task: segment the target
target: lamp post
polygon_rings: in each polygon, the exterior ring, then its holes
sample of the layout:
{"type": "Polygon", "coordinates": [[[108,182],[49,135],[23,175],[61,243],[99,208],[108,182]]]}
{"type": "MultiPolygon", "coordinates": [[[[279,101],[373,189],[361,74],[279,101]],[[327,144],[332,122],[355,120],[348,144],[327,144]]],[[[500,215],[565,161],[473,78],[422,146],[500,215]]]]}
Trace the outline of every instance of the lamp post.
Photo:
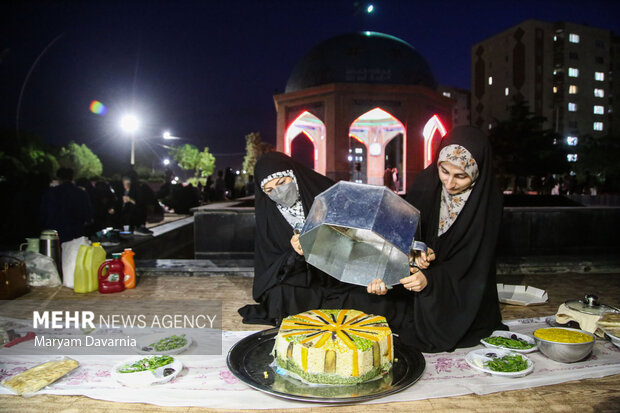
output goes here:
{"type": "Polygon", "coordinates": [[[178,140],[182,139],[180,137],[171,135],[172,134],[168,131],[165,131],[162,135],[163,139],[166,140],[178,140]]]}
{"type": "Polygon", "coordinates": [[[133,115],[125,115],[121,120],[121,128],[126,132],[130,134],[131,144],[131,148],[130,163],[133,167],[135,164],[135,133],[138,129],[139,123],[138,119],[133,115]]]}

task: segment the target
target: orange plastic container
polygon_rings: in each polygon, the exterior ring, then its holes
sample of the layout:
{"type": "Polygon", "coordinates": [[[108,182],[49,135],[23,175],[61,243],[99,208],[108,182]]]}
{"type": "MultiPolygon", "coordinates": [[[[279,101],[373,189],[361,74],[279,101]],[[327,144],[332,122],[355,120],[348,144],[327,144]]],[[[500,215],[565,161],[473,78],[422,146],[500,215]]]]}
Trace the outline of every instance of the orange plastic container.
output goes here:
{"type": "Polygon", "coordinates": [[[124,265],[124,284],[126,289],[134,288],[136,284],[135,263],[133,258],[135,254],[131,248],[127,248],[121,255],[121,260],[124,265]]]}

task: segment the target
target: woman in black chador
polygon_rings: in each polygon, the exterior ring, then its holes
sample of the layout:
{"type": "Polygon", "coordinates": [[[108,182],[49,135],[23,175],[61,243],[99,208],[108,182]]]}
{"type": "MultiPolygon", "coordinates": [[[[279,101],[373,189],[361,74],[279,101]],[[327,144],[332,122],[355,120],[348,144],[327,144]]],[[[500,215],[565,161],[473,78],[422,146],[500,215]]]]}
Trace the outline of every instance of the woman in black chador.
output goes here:
{"type": "Polygon", "coordinates": [[[271,152],[262,156],[256,163],[254,172],[255,188],[256,231],[255,236],[255,270],[253,288],[253,298],[260,304],[248,305],[238,309],[244,323],[277,325],[286,316],[313,309],[326,308],[341,308],[347,290],[351,287],[340,282],[306,263],[295,230],[302,228],[307,214],[316,195],[333,185],[333,181],[293,160],[286,155],[278,152],[271,152]]]}
{"type": "MultiPolygon", "coordinates": [[[[417,268],[412,268],[411,275],[401,280],[400,293],[406,297],[404,309],[400,301],[393,303],[405,313],[395,326],[403,342],[425,352],[451,351],[455,348],[473,346],[496,329],[506,329],[501,320],[496,287],[495,253],[502,213],[502,196],[496,184],[492,168],[490,143],[478,129],[471,127],[456,127],[441,141],[437,162],[428,167],[417,176],[408,192],[407,200],[421,211],[422,240],[430,247],[430,251],[415,258],[417,268]]],[[[383,295],[385,288],[379,279],[367,286],[370,293],[383,295]]]]}

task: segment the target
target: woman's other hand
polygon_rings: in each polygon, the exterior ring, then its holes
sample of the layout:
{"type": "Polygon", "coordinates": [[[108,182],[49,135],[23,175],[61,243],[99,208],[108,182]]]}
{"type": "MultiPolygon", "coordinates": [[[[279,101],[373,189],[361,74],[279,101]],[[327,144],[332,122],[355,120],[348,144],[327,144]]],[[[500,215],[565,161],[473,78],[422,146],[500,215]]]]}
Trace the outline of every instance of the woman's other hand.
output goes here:
{"type": "Polygon", "coordinates": [[[426,276],[417,268],[413,267],[409,269],[411,270],[412,275],[401,279],[400,282],[407,290],[414,292],[419,292],[423,290],[427,286],[428,282],[426,276]]]}
{"type": "Polygon", "coordinates": [[[387,288],[384,282],[380,279],[373,279],[375,280],[371,281],[367,287],[367,291],[369,294],[384,295],[387,293],[387,288]]]}
{"type": "Polygon", "coordinates": [[[290,241],[291,245],[297,254],[302,255],[303,257],[304,254],[301,245],[299,241],[299,234],[294,234],[290,241]]]}
{"type": "Polygon", "coordinates": [[[421,251],[417,252],[414,256],[415,263],[418,268],[423,269],[427,269],[430,265],[431,261],[435,260],[435,253],[431,248],[427,248],[427,252],[421,251]]]}

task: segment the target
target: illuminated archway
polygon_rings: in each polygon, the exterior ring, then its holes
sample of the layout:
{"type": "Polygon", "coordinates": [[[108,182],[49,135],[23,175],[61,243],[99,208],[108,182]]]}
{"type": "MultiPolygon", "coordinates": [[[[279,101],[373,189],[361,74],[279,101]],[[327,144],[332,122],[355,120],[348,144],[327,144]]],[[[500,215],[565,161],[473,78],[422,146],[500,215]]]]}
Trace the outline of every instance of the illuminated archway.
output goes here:
{"type": "Polygon", "coordinates": [[[442,138],[446,135],[447,131],[437,115],[433,115],[426,124],[423,129],[424,145],[424,169],[431,164],[433,160],[433,156],[442,138]],[[439,135],[439,139],[436,139],[438,131],[439,135]]]}
{"type": "Polygon", "coordinates": [[[304,139],[300,143],[305,142],[302,146],[307,144],[306,140],[312,144],[314,153],[313,159],[313,169],[322,174],[325,174],[326,167],[325,154],[325,125],[319,118],[307,111],[304,111],[290,124],[286,130],[284,142],[286,154],[293,157],[297,154],[292,151],[293,147],[293,141],[299,139],[304,139]],[[301,133],[304,137],[299,137],[301,133]]]}
{"type": "Polygon", "coordinates": [[[358,183],[367,183],[367,148],[365,144],[361,139],[354,135],[350,135],[349,142],[349,154],[347,159],[349,164],[350,181],[358,183]]]}
{"type": "MultiPolygon", "coordinates": [[[[396,118],[385,110],[378,107],[363,114],[352,123],[349,130],[350,142],[361,142],[367,151],[363,160],[362,170],[366,169],[366,180],[367,184],[382,185],[386,166],[394,164],[403,178],[399,186],[401,193],[406,186],[405,178],[406,162],[406,130],[403,124],[396,118]],[[394,138],[399,141],[393,143],[390,147],[392,154],[395,146],[399,152],[395,158],[386,160],[386,147],[394,138]]],[[[355,152],[348,155],[353,157],[355,162],[355,152]]],[[[354,144],[349,147],[353,149],[354,144]]],[[[355,180],[352,175],[351,180],[355,180]]]]}
{"type": "Polygon", "coordinates": [[[309,168],[314,169],[315,165],[315,146],[311,136],[304,131],[300,132],[291,142],[290,149],[291,147],[291,152],[290,156],[297,161],[303,165],[309,168]]]}

